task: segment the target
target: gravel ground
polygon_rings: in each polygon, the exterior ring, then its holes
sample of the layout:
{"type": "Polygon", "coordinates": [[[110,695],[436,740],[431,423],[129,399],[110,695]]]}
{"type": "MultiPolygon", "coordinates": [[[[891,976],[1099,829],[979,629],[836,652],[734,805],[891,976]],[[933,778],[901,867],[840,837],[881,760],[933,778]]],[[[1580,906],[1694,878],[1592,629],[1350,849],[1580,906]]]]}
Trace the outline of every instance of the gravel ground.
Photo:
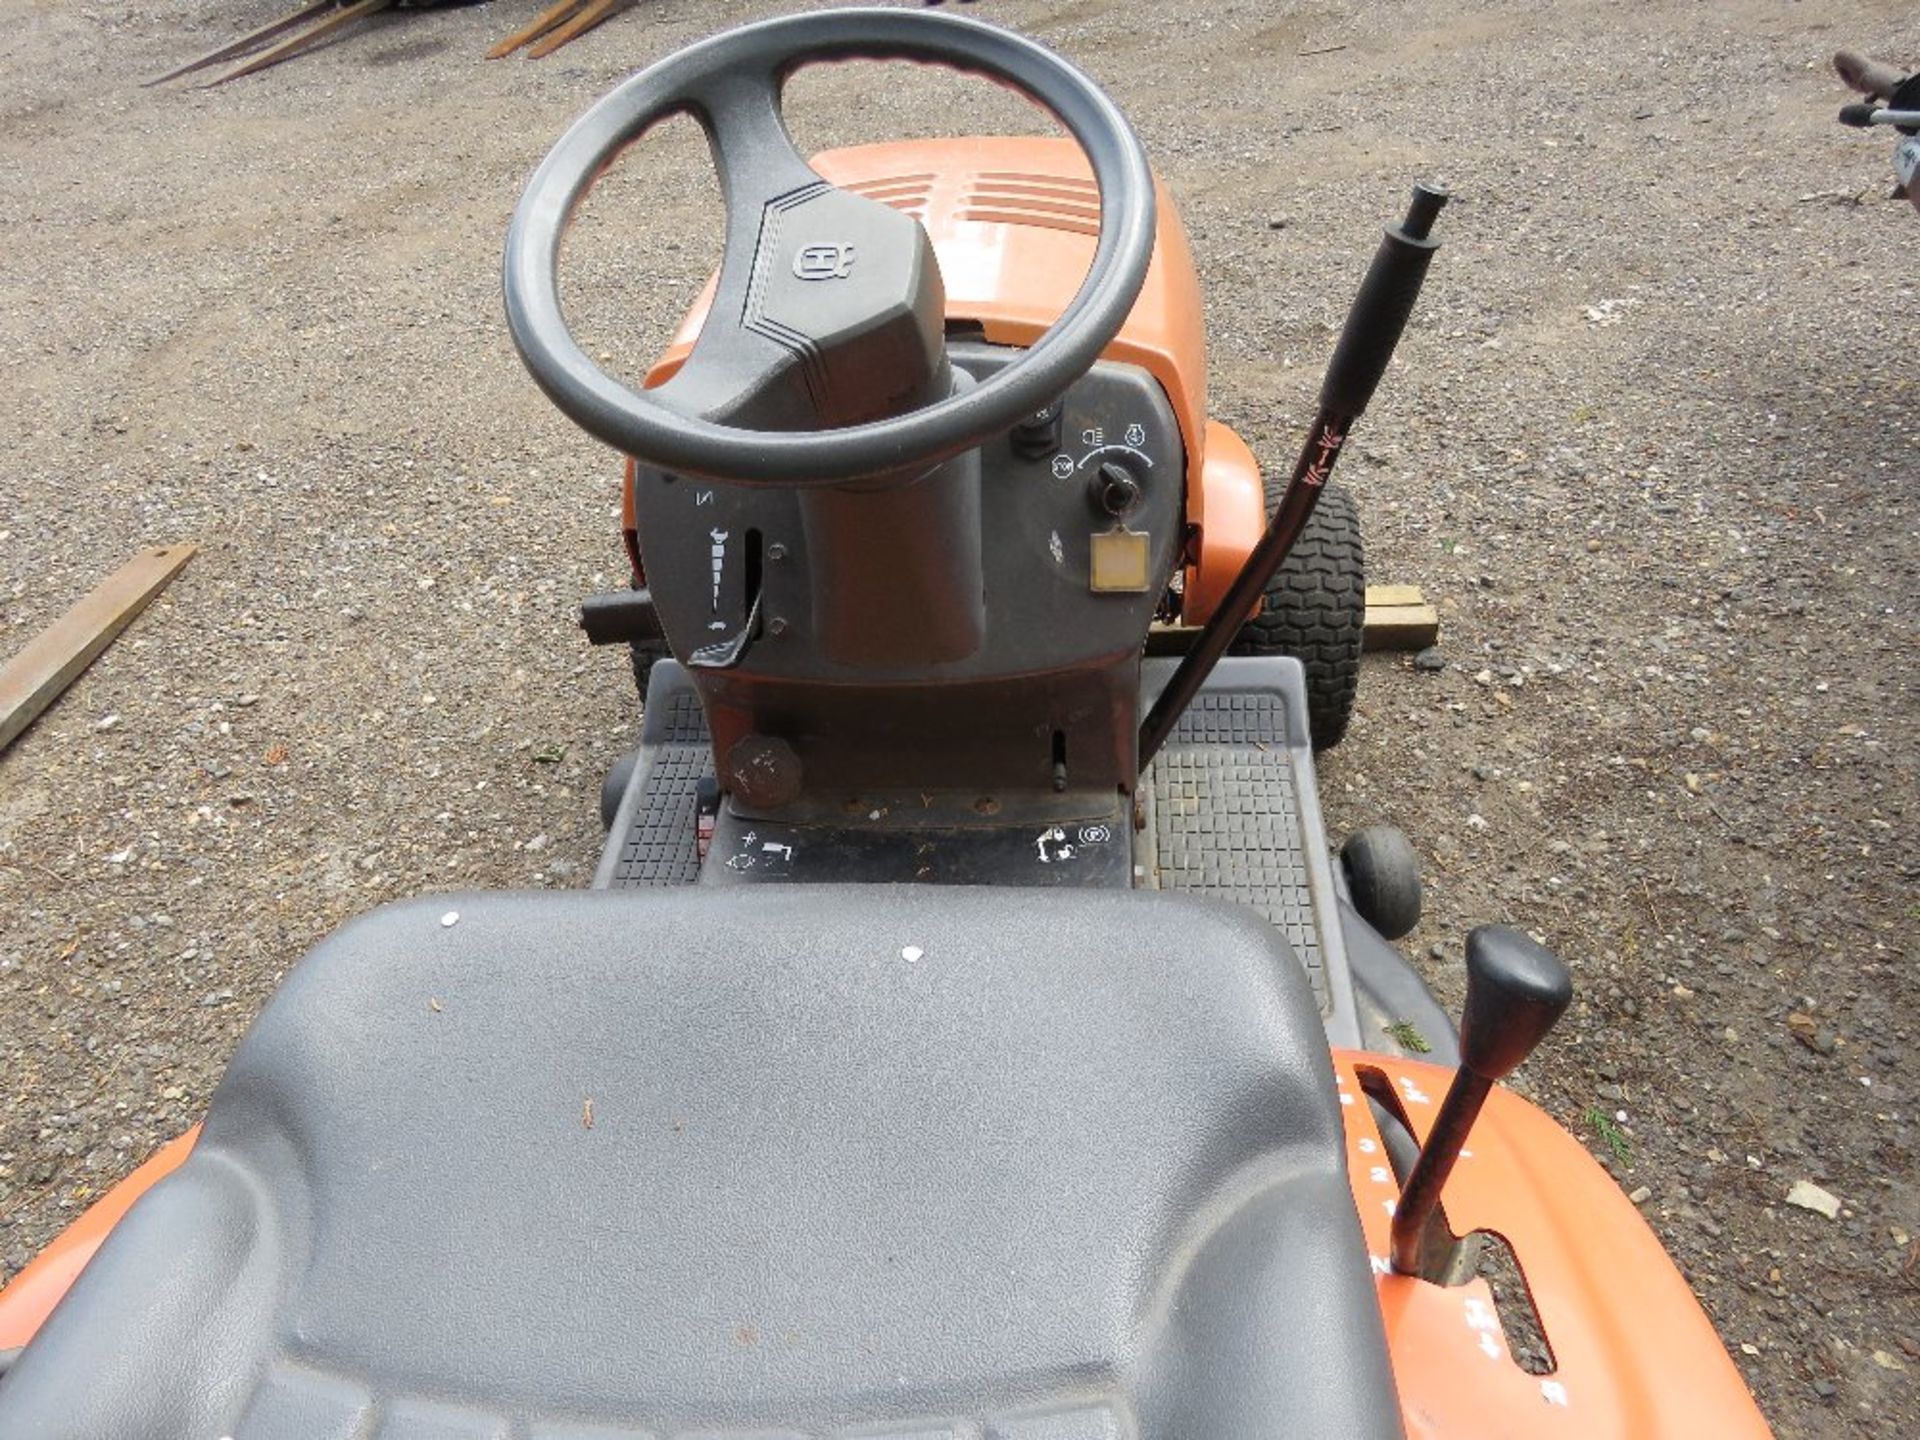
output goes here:
{"type": "MultiPolygon", "coordinates": [[[[1545,933],[1574,963],[1582,998],[1521,1082],[1637,1190],[1782,1436],[1920,1434],[1915,1264],[1916,600],[1915,216],[1884,196],[1890,145],[1837,128],[1826,55],[1842,43],[1920,62],[1920,29],[1908,0],[1827,9],[1785,0],[1321,4],[1012,0],[975,7],[1052,42],[1104,81],[1135,120],[1189,220],[1208,293],[1215,413],[1286,465],[1356,277],[1413,176],[1440,175],[1460,192],[1420,317],[1345,469],[1362,500],[1375,579],[1422,585],[1442,610],[1444,670],[1370,659],[1355,727],[1322,773],[1335,833],[1387,817],[1430,859],[1429,918],[1413,943],[1438,991],[1458,1001],[1460,938],[1473,922],[1512,917],[1545,933]],[[1783,1203],[1800,1179],[1840,1197],[1834,1220],[1783,1203]]],[[[485,46],[525,17],[522,3],[387,18],[287,67],[217,91],[137,88],[136,81],[275,13],[281,3],[7,4],[0,25],[0,289],[8,467],[0,488],[0,654],[13,651],[137,545],[194,538],[204,551],[167,594],[0,762],[0,1274],[10,1273],[88,1201],[196,1116],[247,1021],[310,942],[373,903],[443,887],[584,884],[599,846],[594,789],[637,725],[621,658],[586,650],[570,620],[575,598],[618,578],[613,459],[550,412],[513,359],[498,311],[497,253],[517,188],[560,126],[621,74],[702,33],[784,5],[651,0],[545,63],[480,63],[485,46]]],[[[660,341],[713,255],[713,191],[685,134],[654,144],[599,193],[576,251],[580,308],[597,343],[631,373],[660,341]]],[[[892,70],[802,80],[799,131],[810,142],[1004,124],[1010,101],[892,70]]]]}

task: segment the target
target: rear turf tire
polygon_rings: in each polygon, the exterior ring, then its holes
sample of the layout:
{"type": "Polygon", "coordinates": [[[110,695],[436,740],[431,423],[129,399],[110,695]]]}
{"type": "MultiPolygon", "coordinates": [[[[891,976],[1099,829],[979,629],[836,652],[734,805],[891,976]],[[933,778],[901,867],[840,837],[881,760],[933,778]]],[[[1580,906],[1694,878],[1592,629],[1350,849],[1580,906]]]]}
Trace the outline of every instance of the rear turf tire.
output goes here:
{"type": "MultiPolygon", "coordinates": [[[[1329,485],[1322,493],[1290,556],[1268,584],[1261,613],[1244,623],[1229,653],[1236,655],[1290,655],[1302,660],[1306,670],[1310,729],[1314,750],[1326,750],[1339,742],[1348,727],[1357,690],[1365,617],[1364,551],[1358,514],[1351,495],[1344,487],[1329,485]]],[[[1270,478],[1265,485],[1269,517],[1276,508],[1287,482],[1270,478]]]]}

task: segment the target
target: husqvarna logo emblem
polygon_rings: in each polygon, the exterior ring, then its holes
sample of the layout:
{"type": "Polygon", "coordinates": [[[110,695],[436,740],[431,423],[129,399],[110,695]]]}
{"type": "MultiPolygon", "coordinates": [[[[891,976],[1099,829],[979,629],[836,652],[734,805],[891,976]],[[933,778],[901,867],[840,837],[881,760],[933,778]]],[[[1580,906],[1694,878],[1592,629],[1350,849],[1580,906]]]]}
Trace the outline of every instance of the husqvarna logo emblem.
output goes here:
{"type": "Polygon", "coordinates": [[[847,278],[854,263],[855,247],[851,244],[813,244],[802,247],[795,256],[792,269],[795,276],[803,280],[818,281],[847,278]]]}

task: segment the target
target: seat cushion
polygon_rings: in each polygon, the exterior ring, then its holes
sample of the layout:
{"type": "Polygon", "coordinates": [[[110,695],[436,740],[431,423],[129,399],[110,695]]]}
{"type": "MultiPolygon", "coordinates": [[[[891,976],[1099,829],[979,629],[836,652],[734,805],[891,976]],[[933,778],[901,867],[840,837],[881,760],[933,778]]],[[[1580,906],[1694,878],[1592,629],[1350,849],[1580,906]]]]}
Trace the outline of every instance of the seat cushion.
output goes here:
{"type": "Polygon", "coordinates": [[[1151,893],[822,887],[706,891],[469,894],[391,906],[342,928],[297,967],[240,1045],[189,1160],[134,1207],[0,1387],[0,1434],[39,1437],[446,1440],[492,1437],[979,1436],[1029,1440],[1400,1434],[1373,1285],[1342,1162],[1339,1109],[1318,1016],[1299,969],[1272,928],[1239,909],[1151,893]]]}

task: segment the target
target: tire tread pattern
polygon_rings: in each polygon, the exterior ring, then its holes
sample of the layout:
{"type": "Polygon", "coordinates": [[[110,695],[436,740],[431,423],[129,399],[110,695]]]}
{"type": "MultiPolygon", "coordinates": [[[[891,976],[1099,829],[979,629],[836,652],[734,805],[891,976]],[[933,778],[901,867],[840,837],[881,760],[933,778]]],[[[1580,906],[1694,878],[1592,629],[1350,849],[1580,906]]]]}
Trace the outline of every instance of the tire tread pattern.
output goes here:
{"type": "MultiPolygon", "coordinates": [[[[1261,612],[1244,623],[1229,653],[1237,655],[1292,655],[1306,666],[1310,729],[1316,751],[1337,745],[1348,727],[1357,691],[1365,621],[1365,565],[1359,518],[1350,490],[1331,484],[1324,490],[1291,554],[1268,584],[1261,612]]],[[[1269,517],[1277,507],[1286,481],[1269,477],[1265,489],[1269,517]]]]}

